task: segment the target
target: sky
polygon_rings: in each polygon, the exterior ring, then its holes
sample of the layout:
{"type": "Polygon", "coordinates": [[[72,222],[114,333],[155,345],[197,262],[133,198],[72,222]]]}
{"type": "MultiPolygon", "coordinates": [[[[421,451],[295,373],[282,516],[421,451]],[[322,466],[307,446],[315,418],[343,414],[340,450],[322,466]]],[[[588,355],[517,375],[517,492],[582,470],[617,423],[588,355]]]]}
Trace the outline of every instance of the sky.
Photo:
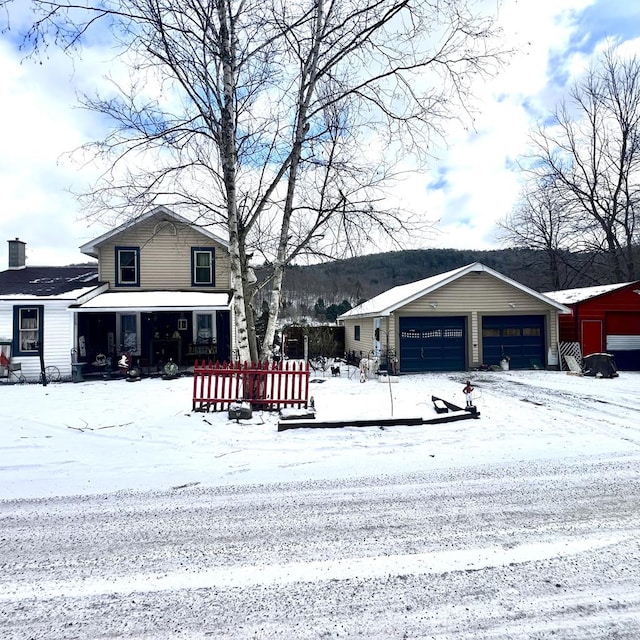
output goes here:
{"type": "Polygon", "coordinates": [[[434,395],[461,407],[466,403],[463,389],[469,376],[474,390],[471,397],[480,417],[441,424],[277,430],[278,412],[254,411],[250,420],[229,420],[228,412],[191,412],[193,378],[186,376],[171,380],[144,378],[130,384],[127,380],[95,380],[76,383],[14,384],[2,389],[3,427],[0,431],[0,500],[88,495],[131,490],[165,490],[186,486],[210,487],[364,477],[492,465],[504,465],[539,460],[609,459],[639,456],[640,437],[638,388],[640,373],[623,371],[613,379],[573,376],[564,371],[503,371],[418,374],[399,376],[395,383],[380,382],[374,374],[361,384],[358,369],[343,364],[339,378],[317,372],[309,385],[318,421],[412,417],[427,419],[444,416],[436,413],[430,396],[434,395]]]}
{"type": "MultiPolygon", "coordinates": [[[[528,134],[537,121],[549,114],[573,82],[611,38],[627,52],[640,51],[640,4],[619,0],[506,0],[499,7],[499,21],[504,31],[505,45],[519,50],[497,77],[476,87],[477,113],[472,129],[454,128],[447,134],[447,144],[428,170],[410,175],[394,192],[393,204],[437,223],[427,237],[416,237],[408,248],[448,248],[485,250],[499,247],[494,225],[512,209],[520,189],[516,160],[526,149],[528,134]]],[[[86,50],[82,60],[72,59],[51,48],[42,63],[24,57],[18,33],[25,22],[27,0],[18,0],[11,16],[12,30],[0,34],[0,115],[4,128],[0,141],[0,188],[4,197],[0,217],[0,269],[7,265],[7,240],[18,237],[27,244],[27,264],[34,266],[71,264],[88,260],[77,247],[105,232],[106,228],[95,222],[88,224],[74,194],[88,190],[97,176],[97,169],[69,153],[83,144],[104,137],[106,124],[95,115],[77,107],[77,92],[92,93],[102,77],[111,69],[113,56],[107,42],[86,50]]]]}

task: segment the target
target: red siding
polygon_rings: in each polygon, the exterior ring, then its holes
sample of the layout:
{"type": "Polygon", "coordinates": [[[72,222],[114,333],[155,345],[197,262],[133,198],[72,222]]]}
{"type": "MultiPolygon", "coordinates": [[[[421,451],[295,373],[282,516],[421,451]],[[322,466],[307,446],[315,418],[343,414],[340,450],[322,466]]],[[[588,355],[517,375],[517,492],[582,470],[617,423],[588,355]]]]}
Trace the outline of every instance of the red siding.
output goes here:
{"type": "Polygon", "coordinates": [[[603,349],[606,342],[606,335],[640,335],[640,282],[636,282],[615,291],[578,303],[566,305],[573,309],[572,315],[559,315],[560,341],[565,342],[580,342],[584,352],[585,346],[582,333],[583,326],[596,326],[584,321],[598,321],[602,323],[603,331],[603,349]]]}

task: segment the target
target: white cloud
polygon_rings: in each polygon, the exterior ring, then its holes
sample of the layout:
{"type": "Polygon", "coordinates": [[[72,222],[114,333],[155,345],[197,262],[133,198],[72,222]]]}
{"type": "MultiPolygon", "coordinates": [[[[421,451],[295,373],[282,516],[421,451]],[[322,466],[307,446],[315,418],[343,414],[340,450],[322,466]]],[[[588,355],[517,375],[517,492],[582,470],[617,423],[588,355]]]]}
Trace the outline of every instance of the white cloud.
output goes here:
{"type": "MultiPolygon", "coordinates": [[[[526,146],[528,132],[536,118],[552,109],[571,77],[587,64],[591,52],[608,37],[617,37],[626,51],[640,50],[640,8],[629,2],[624,12],[613,13],[608,2],[588,0],[509,0],[487,3],[493,9],[498,8],[506,44],[519,50],[497,77],[476,87],[479,98],[474,130],[452,129],[447,138],[448,146],[429,172],[411,176],[394,191],[398,205],[439,222],[437,234],[415,239],[415,245],[483,249],[494,248],[494,223],[510,210],[518,193],[518,175],[512,164],[526,146]],[[623,25],[628,32],[635,23],[635,33],[599,32],[597,16],[606,17],[607,28],[623,25]],[[436,181],[442,182],[442,189],[428,189],[436,181]]],[[[30,264],[62,264],[84,259],[76,247],[103,231],[95,227],[89,228],[68,189],[82,190],[93,181],[97,169],[76,164],[63,155],[86,142],[102,137],[105,125],[98,117],[76,108],[76,91],[80,88],[90,91],[95,84],[104,82],[105,69],[121,74],[109,58],[113,54],[106,48],[85,49],[82,60],[73,60],[52,49],[42,65],[32,61],[22,62],[13,42],[0,41],[0,115],[5,126],[0,143],[0,185],[3,195],[3,212],[0,225],[5,240],[18,236],[26,242],[30,264]]],[[[6,246],[0,236],[0,269],[6,262],[6,246]]]]}
{"type": "MultiPolygon", "coordinates": [[[[428,174],[413,179],[411,192],[431,219],[438,220],[438,233],[423,246],[462,248],[478,250],[496,248],[496,223],[511,210],[518,197],[520,180],[515,160],[526,150],[529,132],[538,120],[552,110],[573,80],[590,62],[592,50],[601,51],[603,41],[615,34],[603,33],[600,39],[591,31],[580,32],[588,27],[580,21],[581,12],[589,8],[594,13],[609,10],[589,0],[565,0],[534,2],[508,1],[501,6],[499,17],[504,30],[506,46],[518,50],[498,76],[476,88],[478,114],[474,120],[474,131],[453,130],[448,139],[449,146],[428,174]],[[428,190],[428,185],[436,181],[442,187],[434,191],[428,190]]],[[[640,51],[637,39],[623,43],[624,50],[640,51]]],[[[634,15],[640,33],[639,6],[634,15]]],[[[404,201],[410,207],[403,184],[404,201]]]]}

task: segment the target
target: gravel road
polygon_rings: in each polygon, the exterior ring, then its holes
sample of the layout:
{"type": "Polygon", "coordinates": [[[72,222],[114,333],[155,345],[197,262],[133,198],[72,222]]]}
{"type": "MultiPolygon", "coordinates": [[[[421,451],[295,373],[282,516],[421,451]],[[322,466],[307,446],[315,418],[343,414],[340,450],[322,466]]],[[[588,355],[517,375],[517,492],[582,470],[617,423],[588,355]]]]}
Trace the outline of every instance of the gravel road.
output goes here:
{"type": "Polygon", "coordinates": [[[621,455],[529,464],[500,465],[351,480],[210,489],[188,486],[164,493],[123,493],[85,497],[0,502],[0,636],[4,639],[190,638],[330,638],[581,639],[634,639],[640,638],[640,456],[621,455]]]}

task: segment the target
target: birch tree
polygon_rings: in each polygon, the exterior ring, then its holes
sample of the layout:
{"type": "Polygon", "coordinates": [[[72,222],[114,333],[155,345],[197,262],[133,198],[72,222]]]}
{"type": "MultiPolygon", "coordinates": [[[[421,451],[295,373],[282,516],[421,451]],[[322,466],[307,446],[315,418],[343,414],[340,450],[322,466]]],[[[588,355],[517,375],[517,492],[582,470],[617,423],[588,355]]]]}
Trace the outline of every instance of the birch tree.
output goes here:
{"type": "MultiPolygon", "coordinates": [[[[109,118],[110,134],[86,148],[111,164],[84,204],[91,216],[136,215],[156,204],[171,205],[192,212],[194,223],[220,227],[229,236],[234,313],[237,325],[238,357],[244,361],[267,357],[274,339],[285,268],[308,253],[327,258],[363,249],[373,239],[386,236],[399,243],[427,220],[410,218],[387,204],[386,187],[403,170],[423,168],[431,157],[434,141],[452,121],[468,119],[473,81],[496,70],[501,55],[495,22],[470,0],[419,2],[404,0],[87,0],[31,0],[34,19],[25,41],[37,56],[53,45],[78,56],[96,32],[103,38],[107,32],[128,75],[114,73],[110,91],[80,97],[82,105],[109,118]],[[263,344],[257,344],[252,303],[257,286],[269,287],[269,318],[263,344]],[[258,257],[269,266],[267,282],[253,283],[250,266],[258,257]]],[[[10,11],[13,0],[0,0],[10,11]]]]}

